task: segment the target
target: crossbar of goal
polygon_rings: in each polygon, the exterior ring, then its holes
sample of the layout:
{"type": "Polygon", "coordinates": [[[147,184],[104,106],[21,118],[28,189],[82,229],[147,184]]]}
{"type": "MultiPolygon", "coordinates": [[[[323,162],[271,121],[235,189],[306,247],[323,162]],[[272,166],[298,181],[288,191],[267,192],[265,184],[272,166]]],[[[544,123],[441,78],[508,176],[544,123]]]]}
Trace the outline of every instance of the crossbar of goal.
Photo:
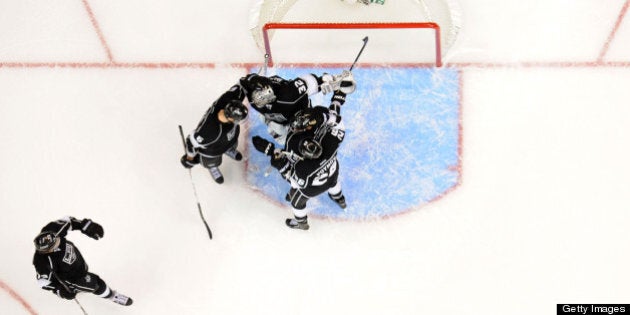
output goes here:
{"type": "Polygon", "coordinates": [[[431,22],[379,22],[377,23],[266,23],[263,27],[263,36],[268,66],[273,66],[273,60],[271,52],[269,35],[268,32],[274,29],[393,29],[418,28],[433,29],[435,32],[435,41],[436,67],[442,67],[441,54],[440,27],[437,23],[431,22]]]}

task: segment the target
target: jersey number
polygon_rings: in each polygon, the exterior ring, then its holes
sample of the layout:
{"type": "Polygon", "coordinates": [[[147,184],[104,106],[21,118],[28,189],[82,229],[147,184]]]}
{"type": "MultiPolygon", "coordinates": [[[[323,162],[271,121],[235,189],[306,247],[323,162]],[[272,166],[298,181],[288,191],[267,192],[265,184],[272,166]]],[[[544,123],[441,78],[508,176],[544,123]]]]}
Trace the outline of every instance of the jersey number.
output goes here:
{"type": "Polygon", "coordinates": [[[304,82],[300,80],[296,80],[295,83],[296,88],[297,88],[299,93],[302,94],[306,92],[307,91],[307,87],[305,86],[304,82]]]}
{"type": "Polygon", "coordinates": [[[327,181],[329,177],[330,177],[335,174],[336,168],[337,163],[334,163],[334,160],[331,160],[332,164],[331,164],[320,171],[317,175],[313,180],[312,182],[312,186],[320,186],[326,184],[327,181]]]}
{"type": "Polygon", "coordinates": [[[332,136],[336,137],[340,142],[343,141],[344,135],[345,137],[345,133],[343,130],[339,129],[333,128],[330,132],[332,136]]]}

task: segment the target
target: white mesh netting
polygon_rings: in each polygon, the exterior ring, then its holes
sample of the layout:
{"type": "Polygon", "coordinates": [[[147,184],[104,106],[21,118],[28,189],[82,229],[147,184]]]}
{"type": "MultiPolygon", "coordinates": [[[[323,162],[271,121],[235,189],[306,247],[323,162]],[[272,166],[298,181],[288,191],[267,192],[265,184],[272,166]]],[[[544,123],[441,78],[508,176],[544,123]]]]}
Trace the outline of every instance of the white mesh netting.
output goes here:
{"type": "MultiPolygon", "coordinates": [[[[263,36],[263,28],[266,23],[274,22],[287,23],[370,23],[433,22],[439,24],[441,31],[441,56],[445,55],[455,42],[461,26],[461,10],[456,0],[387,0],[384,5],[374,4],[367,6],[359,4],[350,5],[338,0],[305,1],[293,0],[259,0],[252,9],[250,16],[250,29],[257,46],[265,53],[265,48],[263,36]]],[[[324,33],[316,34],[286,30],[280,31],[269,30],[269,36],[270,40],[279,33],[283,33],[284,38],[274,41],[274,54],[276,54],[278,45],[283,46],[282,41],[294,44],[290,47],[300,47],[300,40],[304,38],[314,46],[330,43],[337,46],[331,39],[339,33],[324,33]]],[[[403,37],[410,38],[410,42],[419,41],[418,46],[427,51],[433,52],[435,44],[434,35],[430,30],[425,30],[423,34],[410,33],[403,37]]],[[[383,33],[384,45],[393,45],[397,43],[391,41],[391,33],[383,33]]],[[[403,57],[401,62],[415,61],[403,57]]],[[[408,48],[403,45],[400,50],[407,50],[416,48],[408,48]]],[[[409,55],[418,56],[416,52],[409,55]]],[[[303,62],[312,60],[300,60],[303,62]]]]}

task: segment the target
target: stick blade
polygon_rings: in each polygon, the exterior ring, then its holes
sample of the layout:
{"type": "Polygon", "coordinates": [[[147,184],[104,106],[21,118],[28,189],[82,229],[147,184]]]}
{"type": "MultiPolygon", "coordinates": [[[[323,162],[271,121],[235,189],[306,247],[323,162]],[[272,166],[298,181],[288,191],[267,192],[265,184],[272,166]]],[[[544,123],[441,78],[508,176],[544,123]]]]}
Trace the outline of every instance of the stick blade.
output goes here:
{"type": "Polygon", "coordinates": [[[213,236],[209,226],[206,221],[202,211],[201,207],[199,203],[197,203],[198,208],[200,216],[206,229],[210,240],[212,240],[213,236]]]}

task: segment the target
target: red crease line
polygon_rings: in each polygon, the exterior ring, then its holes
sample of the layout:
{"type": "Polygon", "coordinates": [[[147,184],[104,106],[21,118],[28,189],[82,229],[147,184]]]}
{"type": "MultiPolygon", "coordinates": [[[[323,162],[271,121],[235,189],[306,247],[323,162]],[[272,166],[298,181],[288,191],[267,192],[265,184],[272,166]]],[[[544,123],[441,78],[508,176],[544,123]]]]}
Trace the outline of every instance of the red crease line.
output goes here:
{"type": "Polygon", "coordinates": [[[21,62],[0,62],[0,68],[78,68],[95,68],[99,69],[114,68],[127,68],[162,69],[195,68],[214,68],[216,64],[212,63],[132,63],[102,62],[21,62]]]}
{"type": "Polygon", "coordinates": [[[630,0],[626,0],[618,16],[614,26],[605,43],[601,50],[597,60],[600,63],[608,52],[611,43],[614,39],[619,28],[630,6],[630,0]]]}
{"type": "Polygon", "coordinates": [[[82,0],[82,2],[86,10],[92,24],[102,45],[105,50],[107,57],[110,62],[113,62],[113,58],[110,47],[109,46],[106,41],[93,12],[87,0],[82,0]]]}

